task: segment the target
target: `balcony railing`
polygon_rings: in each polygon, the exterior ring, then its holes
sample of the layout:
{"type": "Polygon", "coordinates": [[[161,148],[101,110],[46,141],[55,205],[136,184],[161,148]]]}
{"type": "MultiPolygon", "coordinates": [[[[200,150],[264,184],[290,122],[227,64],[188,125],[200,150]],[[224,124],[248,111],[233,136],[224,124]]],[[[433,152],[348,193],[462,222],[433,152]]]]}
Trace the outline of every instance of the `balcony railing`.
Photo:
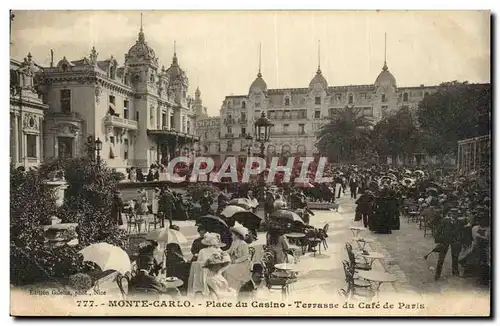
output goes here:
{"type": "Polygon", "coordinates": [[[120,117],[109,115],[107,115],[104,119],[104,121],[105,125],[109,125],[114,127],[123,128],[131,130],[136,130],[138,129],[138,125],[137,121],[126,119],[120,117]]]}
{"type": "Polygon", "coordinates": [[[242,118],[238,119],[239,124],[246,125],[248,121],[247,118],[242,118]]]}
{"type": "Polygon", "coordinates": [[[282,114],[278,115],[274,114],[270,114],[272,115],[269,115],[269,119],[274,120],[272,119],[281,120],[298,120],[307,119],[307,116],[302,114],[298,115],[292,114],[282,114]]]}
{"type": "Polygon", "coordinates": [[[225,138],[233,138],[234,136],[234,134],[232,133],[226,133],[225,136],[225,138]]]}
{"type": "Polygon", "coordinates": [[[230,118],[226,118],[225,120],[224,118],[224,124],[227,125],[232,125],[236,124],[236,120],[234,118],[228,119],[230,118]]]}

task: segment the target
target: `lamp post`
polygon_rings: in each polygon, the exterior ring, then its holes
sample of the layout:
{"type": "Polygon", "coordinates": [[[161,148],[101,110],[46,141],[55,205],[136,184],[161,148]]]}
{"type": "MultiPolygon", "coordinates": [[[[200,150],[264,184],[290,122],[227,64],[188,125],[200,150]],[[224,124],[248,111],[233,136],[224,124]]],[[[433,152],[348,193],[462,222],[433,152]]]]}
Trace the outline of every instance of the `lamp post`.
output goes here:
{"type": "Polygon", "coordinates": [[[97,162],[98,165],[100,165],[100,152],[102,149],[102,140],[101,142],[99,138],[97,138],[94,143],[95,143],[95,147],[97,162]]]}
{"type": "Polygon", "coordinates": [[[248,133],[245,137],[247,149],[247,156],[250,157],[251,155],[251,148],[253,144],[253,137],[249,134],[248,133]]]}
{"type": "MultiPolygon", "coordinates": [[[[265,159],[265,143],[269,141],[271,129],[274,125],[266,116],[265,112],[262,112],[261,117],[256,120],[254,124],[255,134],[255,140],[260,143],[260,157],[265,159]]],[[[264,173],[261,173],[261,179],[262,193],[264,193],[265,179],[264,173]]]]}

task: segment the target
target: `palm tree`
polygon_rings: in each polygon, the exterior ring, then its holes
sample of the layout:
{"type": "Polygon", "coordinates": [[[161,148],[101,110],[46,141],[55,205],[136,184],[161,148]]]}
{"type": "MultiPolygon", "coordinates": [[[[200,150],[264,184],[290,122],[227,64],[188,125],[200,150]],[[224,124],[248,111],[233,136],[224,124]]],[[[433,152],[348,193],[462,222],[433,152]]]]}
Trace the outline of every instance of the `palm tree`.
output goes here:
{"type": "Polygon", "coordinates": [[[327,155],[332,160],[345,160],[350,161],[355,160],[356,154],[368,149],[370,142],[370,131],[372,124],[368,117],[364,116],[362,109],[349,107],[345,107],[337,112],[331,117],[329,122],[321,127],[317,135],[317,141],[316,146],[322,154],[327,155]]]}

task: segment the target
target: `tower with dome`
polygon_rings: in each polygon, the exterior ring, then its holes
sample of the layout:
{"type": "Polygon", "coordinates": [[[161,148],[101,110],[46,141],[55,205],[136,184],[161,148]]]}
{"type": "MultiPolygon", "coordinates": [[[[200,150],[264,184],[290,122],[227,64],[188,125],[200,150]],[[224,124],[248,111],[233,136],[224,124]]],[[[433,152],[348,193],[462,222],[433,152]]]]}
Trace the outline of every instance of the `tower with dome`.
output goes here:
{"type": "MultiPolygon", "coordinates": [[[[275,125],[271,133],[271,139],[267,146],[267,155],[295,156],[300,155],[313,155],[318,152],[315,146],[317,132],[336,112],[347,107],[355,109],[375,123],[402,108],[415,108],[425,95],[435,91],[437,86],[423,86],[398,87],[394,76],[389,70],[385,52],[382,69],[373,84],[363,85],[328,85],[327,76],[333,72],[321,70],[320,45],[318,41],[318,50],[317,69],[306,87],[288,88],[273,89],[268,87],[260,68],[261,64],[259,55],[259,69],[256,77],[250,85],[248,94],[226,96],[220,110],[220,151],[223,156],[246,156],[246,148],[245,134],[253,132],[253,122],[264,112],[275,125]]],[[[259,153],[258,147],[255,143],[252,152],[259,153]]]]}
{"type": "MultiPolygon", "coordinates": [[[[106,162],[108,166],[122,172],[131,167],[142,168],[145,173],[150,165],[158,162],[167,163],[169,159],[181,154],[193,156],[198,148],[198,139],[195,126],[196,119],[206,113],[206,108],[201,107],[201,93],[198,88],[193,99],[189,94],[189,81],[186,73],[181,67],[175,44],[173,48],[173,55],[170,66],[166,68],[162,65],[152,46],[148,43],[141,16],[141,21],[137,38],[126,53],[122,62],[116,57],[103,58],[96,47],[92,47],[82,59],[72,60],[51,50],[51,66],[37,68],[36,89],[45,107],[43,114],[43,133],[40,132],[37,142],[40,146],[35,160],[39,163],[45,159],[59,157],[75,157],[86,154],[88,141],[99,138],[102,142],[101,158],[106,162]]],[[[11,65],[11,75],[18,75],[24,65],[11,65]]]]}

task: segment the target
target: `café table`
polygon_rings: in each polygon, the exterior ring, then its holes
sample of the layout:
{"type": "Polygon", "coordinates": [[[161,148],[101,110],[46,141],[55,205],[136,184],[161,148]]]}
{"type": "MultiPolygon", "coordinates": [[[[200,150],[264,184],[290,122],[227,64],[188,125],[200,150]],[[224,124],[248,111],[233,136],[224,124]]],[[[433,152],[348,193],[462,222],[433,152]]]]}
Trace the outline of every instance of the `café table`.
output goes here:
{"type": "Polygon", "coordinates": [[[290,293],[290,289],[293,283],[297,282],[297,266],[294,264],[281,263],[283,264],[278,264],[274,265],[275,271],[271,275],[269,282],[271,289],[274,287],[278,287],[281,291],[282,295],[282,299],[286,299],[290,293]]]}
{"type": "Polygon", "coordinates": [[[377,252],[368,252],[366,255],[364,252],[360,252],[359,255],[365,259],[369,265],[371,267],[374,261],[378,259],[383,259],[387,258],[382,254],[377,252]]]}
{"type": "Polygon", "coordinates": [[[364,251],[367,243],[371,243],[375,241],[375,240],[371,238],[355,237],[352,240],[356,242],[357,243],[360,250],[364,251]]]}
{"type": "Polygon", "coordinates": [[[363,227],[353,226],[351,226],[350,229],[352,232],[354,237],[358,237],[359,233],[362,231],[366,231],[367,229],[363,227]]]}
{"type": "Polygon", "coordinates": [[[368,281],[373,285],[372,288],[375,294],[376,299],[378,300],[379,292],[380,287],[382,283],[392,283],[396,281],[397,280],[395,275],[386,272],[370,271],[365,271],[359,270],[358,273],[359,277],[364,279],[368,281]]]}
{"type": "Polygon", "coordinates": [[[180,295],[180,292],[178,288],[184,284],[184,282],[178,278],[176,277],[167,277],[163,274],[160,274],[157,278],[158,281],[163,284],[166,288],[170,290],[171,289],[178,295],[180,295]]]}

